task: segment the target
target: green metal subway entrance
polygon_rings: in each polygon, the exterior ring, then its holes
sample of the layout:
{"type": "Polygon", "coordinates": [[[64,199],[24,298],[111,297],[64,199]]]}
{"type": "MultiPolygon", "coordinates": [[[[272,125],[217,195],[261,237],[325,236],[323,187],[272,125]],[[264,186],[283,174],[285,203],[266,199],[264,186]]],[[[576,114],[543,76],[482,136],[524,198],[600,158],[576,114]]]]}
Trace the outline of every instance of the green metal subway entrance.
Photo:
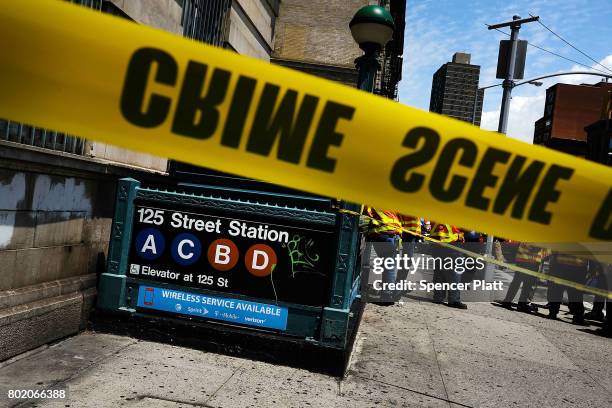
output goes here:
{"type": "Polygon", "coordinates": [[[135,179],[122,179],[119,183],[106,271],[100,275],[97,314],[109,313],[126,318],[151,317],[157,321],[183,323],[224,331],[230,329],[246,334],[263,334],[280,340],[289,339],[322,348],[347,352],[360,316],[359,234],[358,229],[359,217],[340,209],[358,210],[356,206],[327,198],[308,195],[245,179],[212,176],[195,178],[193,183],[185,179],[173,186],[144,186],[135,179]]]}

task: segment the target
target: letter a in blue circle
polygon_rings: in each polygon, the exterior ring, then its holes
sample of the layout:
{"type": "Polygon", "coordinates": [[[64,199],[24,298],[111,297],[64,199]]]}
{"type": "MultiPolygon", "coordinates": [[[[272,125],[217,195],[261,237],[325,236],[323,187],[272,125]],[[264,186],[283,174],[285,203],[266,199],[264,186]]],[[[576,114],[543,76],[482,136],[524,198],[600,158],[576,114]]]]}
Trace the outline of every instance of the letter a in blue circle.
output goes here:
{"type": "Polygon", "coordinates": [[[135,243],[137,252],[140,257],[149,260],[154,260],[161,256],[165,248],[165,240],[163,234],[158,230],[154,228],[145,228],[137,234],[135,243]]]}
{"type": "Polygon", "coordinates": [[[188,233],[181,233],[174,238],[171,249],[171,254],[175,262],[181,265],[186,266],[192,265],[200,258],[202,251],[202,246],[200,240],[192,234],[188,233]]]}

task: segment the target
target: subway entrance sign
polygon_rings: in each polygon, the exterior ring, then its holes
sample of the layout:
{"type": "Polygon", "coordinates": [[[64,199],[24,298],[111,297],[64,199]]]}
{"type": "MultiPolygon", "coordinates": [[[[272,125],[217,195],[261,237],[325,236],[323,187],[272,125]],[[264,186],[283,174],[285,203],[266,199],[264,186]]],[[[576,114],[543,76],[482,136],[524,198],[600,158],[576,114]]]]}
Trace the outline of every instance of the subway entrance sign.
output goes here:
{"type": "Polygon", "coordinates": [[[286,335],[323,346],[344,349],[350,336],[349,327],[358,314],[351,313],[351,309],[360,298],[351,295],[358,292],[360,281],[358,262],[358,217],[340,209],[359,210],[353,206],[322,197],[304,195],[290,191],[266,191],[258,182],[240,180],[240,188],[202,184],[177,183],[174,189],[166,190],[143,186],[134,179],[123,179],[119,183],[106,271],[100,277],[98,308],[139,316],[169,317],[211,327],[219,324],[235,326],[237,330],[264,330],[276,335],[286,335]]]}
{"type": "Polygon", "coordinates": [[[243,295],[267,300],[290,302],[314,306],[323,306],[327,298],[335,253],[330,249],[333,245],[333,229],[323,227],[287,225],[287,221],[258,216],[256,222],[254,216],[237,213],[228,217],[221,211],[195,211],[186,207],[179,210],[166,206],[140,204],[136,201],[129,261],[128,276],[145,280],[243,295]]]}

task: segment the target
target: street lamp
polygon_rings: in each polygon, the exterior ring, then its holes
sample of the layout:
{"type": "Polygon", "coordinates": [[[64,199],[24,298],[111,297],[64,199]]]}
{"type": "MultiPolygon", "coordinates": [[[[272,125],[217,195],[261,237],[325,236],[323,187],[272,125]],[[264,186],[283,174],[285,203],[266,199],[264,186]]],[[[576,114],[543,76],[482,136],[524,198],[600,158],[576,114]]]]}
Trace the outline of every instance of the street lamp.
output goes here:
{"type": "MultiPolygon", "coordinates": [[[[477,110],[478,96],[482,90],[482,101],[484,106],[484,91],[487,89],[504,85],[501,83],[496,84],[480,88],[476,90],[473,107],[472,122],[475,125],[476,114],[477,110]]],[[[519,85],[529,84],[538,87],[542,86],[543,84],[542,82],[534,80],[526,81],[520,83],[513,83],[512,87],[521,86],[519,85]]]]}
{"type": "MultiPolygon", "coordinates": [[[[539,87],[543,85],[543,82],[539,81],[534,81],[536,80],[532,81],[526,82],[537,87],[539,87]]],[[[516,87],[516,84],[515,85],[516,87]]]]}
{"type": "Polygon", "coordinates": [[[364,52],[364,55],[356,59],[355,63],[358,70],[358,88],[372,93],[374,89],[374,79],[379,67],[377,59],[378,53],[392,37],[394,28],[394,22],[392,17],[388,10],[383,7],[375,5],[371,5],[363,7],[357,11],[349,24],[352,35],[355,41],[364,52]]]}
{"type": "MultiPolygon", "coordinates": [[[[477,89],[474,101],[472,120],[472,122],[475,126],[478,96],[482,90],[482,101],[484,107],[484,91],[487,89],[499,86],[503,86],[505,84],[501,83],[479,88],[477,89]]],[[[494,236],[487,234],[486,244],[485,248],[485,252],[486,256],[491,257],[493,252],[494,236]]],[[[487,261],[485,272],[485,280],[492,280],[493,276],[493,264],[487,261]]],[[[527,81],[520,84],[521,85],[528,84],[539,87],[544,83],[535,80],[527,81]]],[[[511,89],[520,85],[513,81],[511,81],[511,89]]],[[[509,100],[508,102],[508,110],[509,108],[509,100]]]]}

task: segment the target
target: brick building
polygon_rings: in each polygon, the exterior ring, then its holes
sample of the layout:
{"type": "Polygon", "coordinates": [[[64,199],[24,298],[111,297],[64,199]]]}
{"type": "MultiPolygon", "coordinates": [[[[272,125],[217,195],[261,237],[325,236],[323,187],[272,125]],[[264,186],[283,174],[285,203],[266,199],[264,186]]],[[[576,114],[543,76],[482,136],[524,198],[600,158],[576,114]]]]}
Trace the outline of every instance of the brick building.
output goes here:
{"type": "Polygon", "coordinates": [[[272,62],[281,65],[346,84],[354,87],[358,79],[354,61],[362,52],[352,38],[348,25],[353,16],[358,9],[369,4],[376,3],[389,9],[394,19],[396,27],[392,40],[388,43],[380,57],[381,69],[376,79],[375,93],[397,100],[397,85],[401,76],[406,0],[383,0],[376,2],[365,0],[314,0],[307,2],[299,0],[283,0],[280,7],[276,28],[274,49],[272,55],[272,62]]]}
{"type": "Polygon", "coordinates": [[[593,84],[572,85],[559,83],[547,88],[543,117],[535,121],[534,138],[534,144],[539,144],[574,155],[584,157],[587,150],[587,134],[585,127],[600,119],[603,101],[607,98],[608,92],[612,90],[612,83],[601,82],[593,84]]]}

